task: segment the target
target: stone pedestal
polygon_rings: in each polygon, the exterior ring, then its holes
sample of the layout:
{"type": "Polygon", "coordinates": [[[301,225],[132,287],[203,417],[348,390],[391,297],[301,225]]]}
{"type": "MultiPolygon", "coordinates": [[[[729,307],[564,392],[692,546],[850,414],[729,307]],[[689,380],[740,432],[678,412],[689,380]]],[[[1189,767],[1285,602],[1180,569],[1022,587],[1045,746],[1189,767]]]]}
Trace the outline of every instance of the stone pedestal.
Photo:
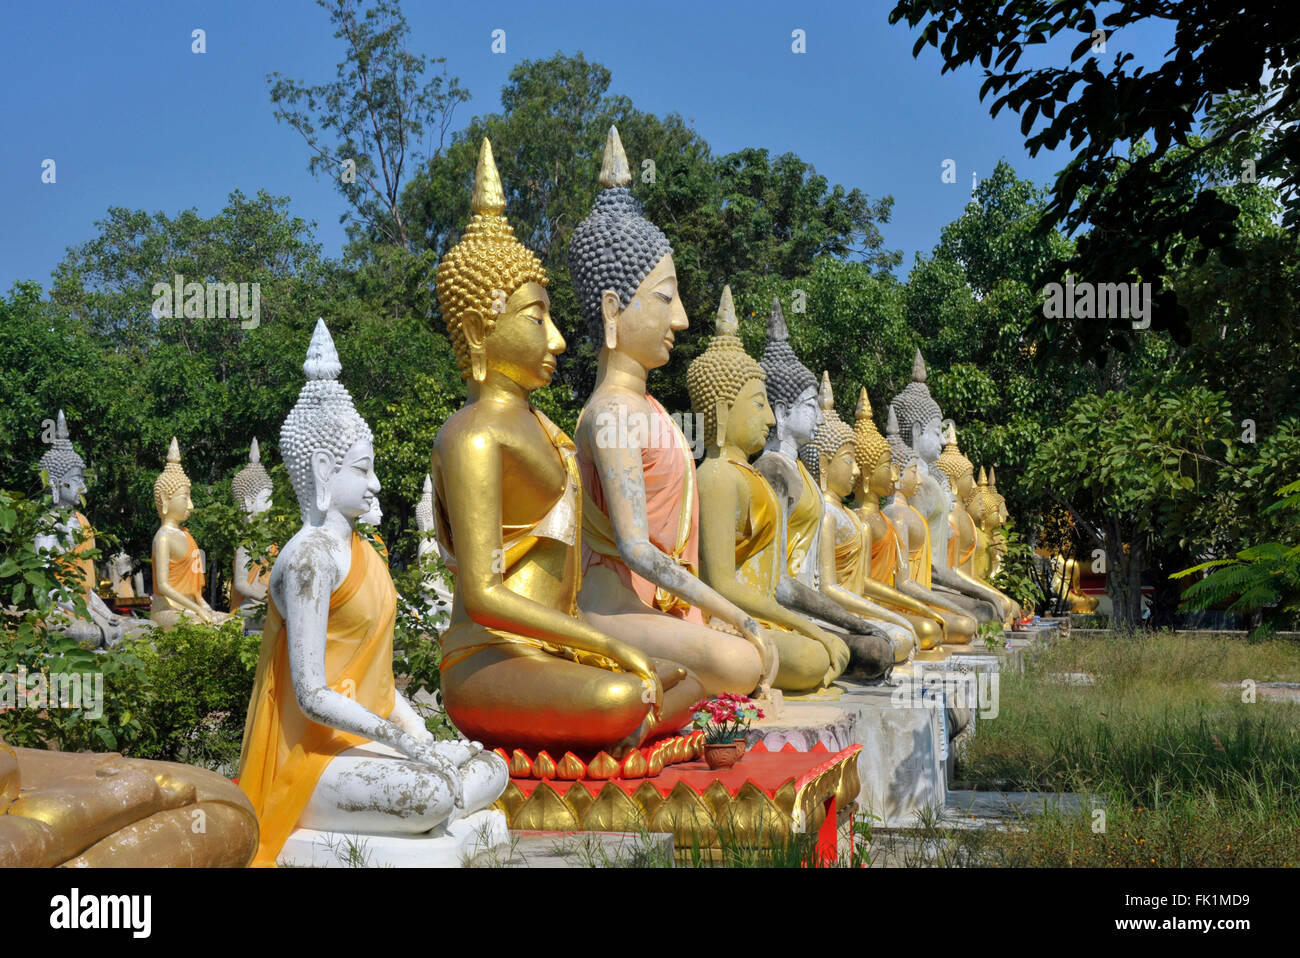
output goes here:
{"type": "Polygon", "coordinates": [[[475,857],[491,850],[505,848],[510,844],[505,815],[499,810],[485,809],[423,834],[352,834],[298,828],[288,838],[277,860],[280,866],[328,868],[351,867],[461,867],[475,857]]]}

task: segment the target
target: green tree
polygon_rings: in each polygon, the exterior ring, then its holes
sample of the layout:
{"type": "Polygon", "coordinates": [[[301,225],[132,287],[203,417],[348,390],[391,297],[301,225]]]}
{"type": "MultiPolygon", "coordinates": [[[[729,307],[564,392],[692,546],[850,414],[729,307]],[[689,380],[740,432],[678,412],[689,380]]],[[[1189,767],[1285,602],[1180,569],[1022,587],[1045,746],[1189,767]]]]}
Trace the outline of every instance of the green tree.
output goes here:
{"type": "Polygon", "coordinates": [[[276,73],[267,76],[277,121],[284,121],[298,131],[312,152],[308,165],[313,174],[330,176],[352,209],[341,218],[353,240],[364,235],[372,242],[395,244],[410,250],[410,240],[400,201],[408,170],[426,153],[436,156],[441,151],[457,106],[470,96],[445,69],[445,58],[429,58],[409,52],[409,27],[397,0],[378,0],[368,8],[354,0],[317,0],[337,28],[334,36],[347,44],[345,59],[338,63],[335,81],[310,87],[276,73]],[[444,66],[442,73],[423,80],[430,63],[444,66]],[[422,153],[422,137],[430,138],[422,153]]]}
{"type": "MultiPolygon", "coordinates": [[[[1261,148],[1247,168],[1257,179],[1276,178],[1286,198],[1285,223],[1292,229],[1300,225],[1300,71],[1300,38],[1281,6],[1217,0],[1186,0],[1177,4],[1140,0],[1106,3],[1107,15],[1100,17],[1101,0],[1031,0],[1009,4],[974,5],[953,0],[898,0],[888,19],[921,29],[912,53],[917,56],[927,44],[940,50],[946,72],[979,62],[985,73],[980,99],[993,94],[992,116],[1007,108],[1019,114],[1030,155],[1065,144],[1076,153],[1058,175],[1040,227],[1045,231],[1063,225],[1069,234],[1086,225],[1074,256],[1056,266],[1101,283],[1135,277],[1157,283],[1171,260],[1176,266],[1213,248],[1234,256],[1239,208],[1219,185],[1186,177],[1199,155],[1228,146],[1243,132],[1258,136],[1261,148]],[[1109,37],[1113,64],[1103,73],[1108,35],[1136,23],[1165,22],[1175,29],[1175,45],[1156,69],[1137,68],[1120,35],[1109,37]],[[1018,69],[1022,53],[1056,38],[1077,41],[1068,56],[1042,67],[1018,69]],[[1195,143],[1192,132],[1215,103],[1227,102],[1205,139],[1195,143]],[[1153,149],[1127,161],[1118,147],[1151,136],[1153,149]]],[[[1168,288],[1156,299],[1151,327],[1171,330],[1182,343],[1190,340],[1186,313],[1168,288]]],[[[1094,323],[1089,339],[1103,344],[1123,341],[1130,333],[1127,320],[1115,316],[1108,324],[1094,323]]]]}

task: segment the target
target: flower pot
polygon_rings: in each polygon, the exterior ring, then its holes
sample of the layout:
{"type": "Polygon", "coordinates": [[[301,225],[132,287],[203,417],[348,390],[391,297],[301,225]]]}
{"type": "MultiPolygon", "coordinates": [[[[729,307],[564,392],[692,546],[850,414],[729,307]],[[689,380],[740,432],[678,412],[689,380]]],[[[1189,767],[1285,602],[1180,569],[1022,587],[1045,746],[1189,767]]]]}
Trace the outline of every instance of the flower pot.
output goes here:
{"type": "Polygon", "coordinates": [[[705,761],[711,770],[723,769],[732,767],[739,760],[739,754],[734,743],[705,744],[704,748],[705,761]]]}
{"type": "Polygon", "coordinates": [[[747,740],[743,737],[739,737],[732,740],[736,750],[736,761],[738,762],[745,754],[747,747],[747,740]]]}

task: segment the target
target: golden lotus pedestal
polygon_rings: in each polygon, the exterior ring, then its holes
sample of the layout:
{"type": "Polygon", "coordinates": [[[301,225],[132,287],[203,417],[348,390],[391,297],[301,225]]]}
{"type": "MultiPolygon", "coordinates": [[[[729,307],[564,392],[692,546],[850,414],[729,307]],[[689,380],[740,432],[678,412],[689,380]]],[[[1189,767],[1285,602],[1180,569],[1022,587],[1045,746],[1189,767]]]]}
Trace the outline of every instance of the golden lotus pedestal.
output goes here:
{"type": "Polygon", "coordinates": [[[667,766],[651,778],[576,779],[513,777],[496,806],[504,811],[511,830],[572,832],[576,831],[672,833],[677,850],[792,846],[810,834],[815,836],[817,858],[825,864],[836,860],[840,830],[854,810],[860,786],[857,772],[858,744],[833,752],[820,743],[809,751],[797,751],[792,745],[773,752],[760,743],[749,748],[739,763],[728,769],[710,770],[700,757],[667,766]]]}

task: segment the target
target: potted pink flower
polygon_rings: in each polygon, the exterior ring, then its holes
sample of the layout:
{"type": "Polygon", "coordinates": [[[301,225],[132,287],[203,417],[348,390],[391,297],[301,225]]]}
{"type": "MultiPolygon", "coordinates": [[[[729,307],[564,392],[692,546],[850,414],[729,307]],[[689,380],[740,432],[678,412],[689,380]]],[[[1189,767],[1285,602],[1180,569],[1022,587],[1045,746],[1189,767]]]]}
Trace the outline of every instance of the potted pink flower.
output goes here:
{"type": "Polygon", "coordinates": [[[704,752],[706,761],[711,769],[728,768],[740,760],[745,748],[745,734],[753,720],[763,718],[765,713],[747,696],[725,693],[715,699],[702,701],[692,707],[692,726],[705,732],[704,752]]]}

